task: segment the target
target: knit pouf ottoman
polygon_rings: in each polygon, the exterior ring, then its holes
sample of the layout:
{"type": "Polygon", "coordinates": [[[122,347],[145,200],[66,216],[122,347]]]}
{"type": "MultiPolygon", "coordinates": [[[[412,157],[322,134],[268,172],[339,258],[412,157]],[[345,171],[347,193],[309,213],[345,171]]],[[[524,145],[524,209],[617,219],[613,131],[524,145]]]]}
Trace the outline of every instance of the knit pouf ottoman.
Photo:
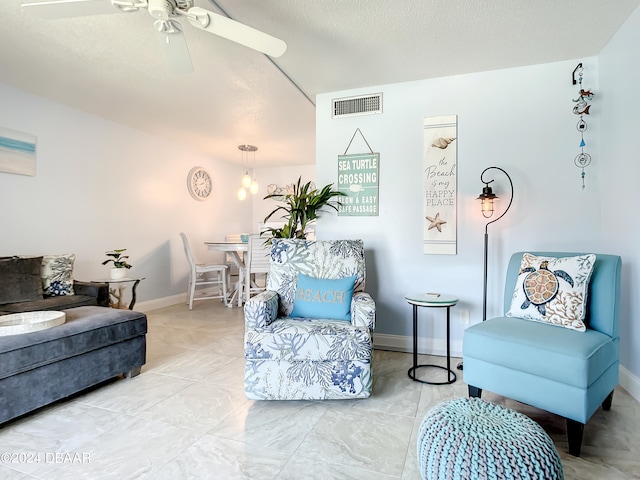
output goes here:
{"type": "Polygon", "coordinates": [[[562,465],[552,440],[538,424],[524,415],[504,407],[475,398],[460,398],[442,402],[431,409],[422,421],[417,440],[417,451],[421,476],[425,480],[464,479],[564,479],[562,465]]]}

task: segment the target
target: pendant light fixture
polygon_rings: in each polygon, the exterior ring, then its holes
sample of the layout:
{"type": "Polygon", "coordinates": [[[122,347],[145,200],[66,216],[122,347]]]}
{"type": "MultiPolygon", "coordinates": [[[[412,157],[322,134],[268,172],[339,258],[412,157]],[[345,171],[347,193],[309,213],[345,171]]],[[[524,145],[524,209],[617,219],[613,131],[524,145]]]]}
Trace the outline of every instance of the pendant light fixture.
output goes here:
{"type": "Polygon", "coordinates": [[[241,181],[241,186],[238,192],[238,198],[241,200],[245,200],[247,196],[247,190],[249,190],[251,194],[255,195],[259,191],[259,186],[255,178],[250,175],[248,170],[249,166],[249,153],[253,153],[253,165],[255,165],[255,153],[259,147],[247,144],[238,145],[238,149],[242,152],[242,164],[245,165],[245,172],[241,181]]]}

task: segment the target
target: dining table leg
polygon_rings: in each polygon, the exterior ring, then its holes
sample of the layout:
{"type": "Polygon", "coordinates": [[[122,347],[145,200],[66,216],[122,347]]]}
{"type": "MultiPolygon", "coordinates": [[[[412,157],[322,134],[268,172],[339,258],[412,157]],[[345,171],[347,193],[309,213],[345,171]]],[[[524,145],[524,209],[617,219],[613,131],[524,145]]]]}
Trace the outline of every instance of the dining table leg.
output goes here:
{"type": "Polygon", "coordinates": [[[230,251],[229,253],[234,263],[238,269],[238,280],[230,300],[231,305],[236,298],[237,295],[237,303],[238,307],[241,307],[243,302],[243,286],[245,281],[244,276],[246,273],[246,268],[244,263],[238,252],[234,251],[230,251]]]}

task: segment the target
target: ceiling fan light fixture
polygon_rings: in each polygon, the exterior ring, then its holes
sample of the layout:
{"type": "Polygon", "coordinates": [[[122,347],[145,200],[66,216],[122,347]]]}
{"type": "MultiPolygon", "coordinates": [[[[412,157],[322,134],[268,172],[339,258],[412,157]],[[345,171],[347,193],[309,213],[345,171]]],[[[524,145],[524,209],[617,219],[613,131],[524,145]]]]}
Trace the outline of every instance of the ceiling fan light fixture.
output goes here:
{"type": "Polygon", "coordinates": [[[182,16],[193,26],[199,29],[273,57],[280,57],[286,50],[288,45],[284,41],[230,18],[194,5],[194,0],[42,0],[29,3],[23,3],[20,7],[39,17],[52,19],[124,12],[130,13],[145,10],[159,22],[154,26],[162,36],[164,53],[173,71],[179,74],[192,73],[193,67],[186,42],[183,37],[181,24],[170,19],[182,16]]]}
{"type": "Polygon", "coordinates": [[[157,20],[153,23],[157,31],[169,35],[178,33],[182,33],[182,29],[180,24],[174,20],[157,20]]]}
{"type": "Polygon", "coordinates": [[[155,18],[162,20],[168,20],[170,16],[172,16],[176,6],[175,0],[148,0],[148,13],[155,18]]]}

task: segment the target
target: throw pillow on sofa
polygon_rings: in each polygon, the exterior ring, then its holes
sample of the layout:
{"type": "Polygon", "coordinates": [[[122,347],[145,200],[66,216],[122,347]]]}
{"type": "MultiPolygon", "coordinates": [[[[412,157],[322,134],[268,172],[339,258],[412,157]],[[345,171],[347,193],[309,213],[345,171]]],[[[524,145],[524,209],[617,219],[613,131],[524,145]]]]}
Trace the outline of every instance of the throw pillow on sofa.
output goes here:
{"type": "Polygon", "coordinates": [[[42,258],[41,272],[42,280],[42,286],[44,294],[48,296],[53,296],[74,295],[73,282],[73,269],[75,258],[75,254],[67,254],[63,255],[44,255],[42,258]]]}
{"type": "Polygon", "coordinates": [[[40,277],[42,257],[29,257],[25,258],[13,257],[0,258],[0,304],[14,303],[27,301],[40,300],[43,298],[42,282],[40,277]]]}

